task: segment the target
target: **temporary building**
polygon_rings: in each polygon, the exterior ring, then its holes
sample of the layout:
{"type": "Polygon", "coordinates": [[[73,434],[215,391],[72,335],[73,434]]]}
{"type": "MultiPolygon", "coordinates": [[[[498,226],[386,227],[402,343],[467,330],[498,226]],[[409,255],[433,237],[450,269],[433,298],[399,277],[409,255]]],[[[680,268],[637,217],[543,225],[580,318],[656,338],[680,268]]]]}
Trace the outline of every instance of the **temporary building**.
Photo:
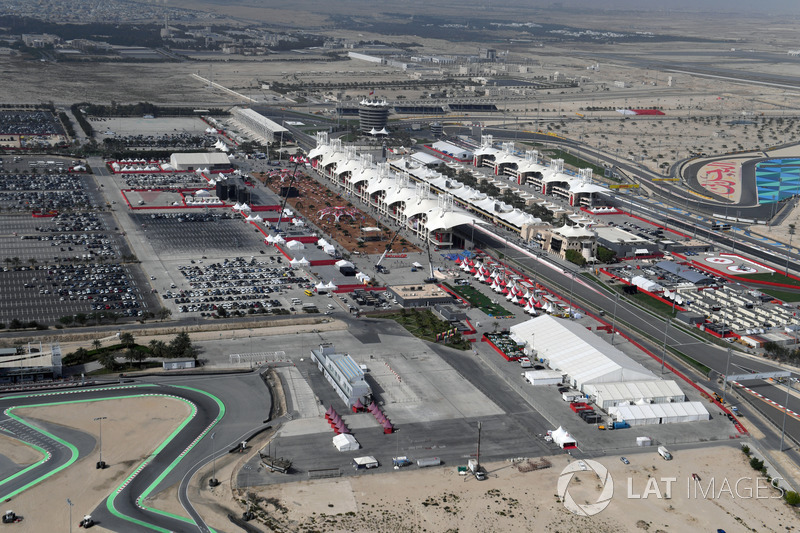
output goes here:
{"type": "Polygon", "coordinates": [[[636,438],[637,447],[638,446],[650,446],[652,443],[652,439],[649,437],[644,436],[640,436],[636,438]]]}
{"type": "Polygon", "coordinates": [[[295,240],[292,240],[287,243],[286,247],[289,249],[294,250],[304,249],[305,247],[303,243],[299,241],[295,240]]]}
{"type": "Polygon", "coordinates": [[[609,408],[609,413],[616,421],[626,421],[630,426],[688,422],[710,419],[710,415],[702,402],[682,402],[678,403],[646,404],[642,405],[620,405],[609,408]]]}
{"type": "Polygon", "coordinates": [[[559,428],[553,431],[551,435],[553,442],[560,446],[563,449],[577,448],[577,442],[563,427],[559,426],[559,428]]]}
{"type": "Polygon", "coordinates": [[[339,268],[347,267],[352,268],[354,267],[354,264],[348,261],[344,260],[340,260],[335,263],[335,266],[339,268]]]}
{"type": "Polygon", "coordinates": [[[341,452],[358,450],[360,448],[360,444],[357,441],[351,434],[347,433],[342,433],[333,437],[333,443],[337,450],[341,452]]]}
{"type": "Polygon", "coordinates": [[[584,385],[588,383],[613,383],[629,381],[644,381],[658,379],[652,373],[581,324],[547,315],[542,315],[513,326],[509,329],[517,338],[524,339],[529,347],[535,345],[539,357],[545,361],[551,369],[557,370],[566,375],[571,385],[583,392],[584,385]]]}
{"type": "Polygon", "coordinates": [[[304,257],[303,257],[297,262],[298,266],[309,266],[310,264],[310,262],[304,257]]]}
{"type": "Polygon", "coordinates": [[[550,385],[555,385],[561,383],[563,379],[563,375],[560,371],[548,370],[536,370],[532,371],[525,371],[524,376],[526,381],[535,386],[550,385]]]}
{"type": "Polygon", "coordinates": [[[329,291],[332,291],[338,289],[338,286],[331,281],[330,281],[326,284],[325,285],[325,289],[329,291]]]}
{"type": "Polygon", "coordinates": [[[683,392],[674,380],[651,380],[627,382],[586,384],[582,390],[591,400],[604,410],[625,403],[633,403],[643,399],[647,403],[659,403],[682,402],[686,399],[683,392]]]}

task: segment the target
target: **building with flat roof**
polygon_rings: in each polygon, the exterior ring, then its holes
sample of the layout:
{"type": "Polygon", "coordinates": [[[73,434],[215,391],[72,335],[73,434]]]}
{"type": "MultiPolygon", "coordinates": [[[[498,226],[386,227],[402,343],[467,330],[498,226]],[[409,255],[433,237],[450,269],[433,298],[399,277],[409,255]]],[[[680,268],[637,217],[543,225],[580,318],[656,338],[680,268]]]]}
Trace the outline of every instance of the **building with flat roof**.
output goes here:
{"type": "Polygon", "coordinates": [[[20,349],[9,349],[0,354],[0,384],[6,384],[29,383],[62,378],[62,354],[59,344],[47,345],[29,343],[28,345],[20,349]]]}
{"type": "Polygon", "coordinates": [[[326,379],[333,387],[338,396],[342,399],[349,408],[353,406],[357,400],[366,405],[372,401],[372,391],[365,379],[364,372],[349,354],[337,354],[333,344],[327,343],[319,344],[319,350],[311,350],[311,356],[326,379]]]}
{"type": "Polygon", "coordinates": [[[173,168],[180,171],[192,171],[200,169],[208,169],[209,171],[222,170],[229,170],[233,166],[225,153],[217,152],[211,152],[209,153],[173,153],[170,157],[170,163],[173,168]]]}
{"type": "Polygon", "coordinates": [[[387,289],[391,296],[397,300],[397,303],[403,307],[432,307],[438,304],[453,303],[453,296],[432,282],[428,284],[402,285],[389,286],[387,289]]]}
{"type": "Polygon", "coordinates": [[[233,117],[239,123],[252,135],[256,137],[261,143],[271,143],[275,142],[277,136],[282,136],[290,130],[251,109],[243,108],[233,108],[233,117]]]}

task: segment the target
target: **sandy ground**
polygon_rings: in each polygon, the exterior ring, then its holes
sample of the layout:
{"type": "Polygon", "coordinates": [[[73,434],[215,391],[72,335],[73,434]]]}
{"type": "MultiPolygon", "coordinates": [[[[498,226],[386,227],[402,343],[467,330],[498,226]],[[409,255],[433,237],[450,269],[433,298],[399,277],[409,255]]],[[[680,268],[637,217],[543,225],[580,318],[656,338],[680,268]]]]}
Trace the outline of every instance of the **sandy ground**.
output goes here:
{"type": "Polygon", "coordinates": [[[19,443],[16,439],[0,434],[0,453],[8,459],[20,466],[27,466],[40,460],[45,456],[33,448],[26,446],[19,446],[19,443]]]}
{"type": "MultiPolygon", "coordinates": [[[[631,465],[623,465],[616,456],[598,459],[609,470],[614,480],[614,495],[608,508],[590,519],[570,514],[556,498],[557,477],[570,459],[567,455],[552,457],[553,467],[547,470],[521,473],[510,463],[487,464],[489,479],[484,482],[456,475],[455,466],[426,470],[411,467],[404,471],[386,471],[380,474],[316,481],[302,481],[263,488],[257,493],[263,500],[259,506],[267,511],[274,531],[296,531],[311,530],[364,532],[433,531],[485,532],[490,531],[585,531],[608,532],[637,531],[711,531],[720,528],[730,531],[784,531],[794,528],[798,516],[778,499],[767,499],[778,494],[761,487],[759,494],[762,499],[748,499],[746,487],[755,487],[755,481],[740,481],[739,494],[720,491],[725,478],[732,486],[738,478],[753,477],[754,471],[746,464],[744,455],[736,448],[720,446],[677,453],[673,462],[663,461],[653,450],[630,456],[631,465]],[[649,479],[655,479],[663,497],[668,483],[660,478],[674,478],[670,499],[659,499],[654,492],[646,498],[630,499],[627,494],[643,496],[649,479]],[[703,490],[718,497],[704,497],[686,482],[693,472],[700,476],[703,490]]],[[[570,495],[579,503],[594,503],[601,490],[597,478],[591,471],[575,475],[569,486],[570,495]]]]}
{"type": "MultiPolygon", "coordinates": [[[[99,424],[92,419],[98,416],[108,416],[103,422],[103,459],[109,467],[102,471],[95,469],[98,449],[52,477],[15,497],[6,507],[25,517],[20,532],[69,531],[69,510],[65,502],[68,497],[73,503],[72,516],[75,529],[80,518],[103,502],[110,492],[121,483],[190,413],[189,407],[183,402],[162,397],[144,397],[125,400],[112,400],[15,410],[16,414],[34,423],[39,420],[67,426],[84,432],[98,439],[99,424]],[[51,512],[42,512],[42,502],[51,502],[51,512]],[[147,431],[139,431],[146,425],[147,431]]],[[[27,446],[2,439],[0,443],[0,453],[20,464],[30,464],[31,457],[27,446]]]]}

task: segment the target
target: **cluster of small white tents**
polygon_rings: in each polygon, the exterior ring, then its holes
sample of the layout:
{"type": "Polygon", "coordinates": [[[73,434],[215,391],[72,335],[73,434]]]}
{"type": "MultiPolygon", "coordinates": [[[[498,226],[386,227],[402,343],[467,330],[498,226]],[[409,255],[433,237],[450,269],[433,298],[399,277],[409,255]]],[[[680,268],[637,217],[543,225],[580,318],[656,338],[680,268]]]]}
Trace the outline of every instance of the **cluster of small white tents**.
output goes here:
{"type": "Polygon", "coordinates": [[[148,164],[143,161],[142,164],[120,164],[120,162],[113,162],[111,165],[112,169],[115,173],[136,172],[152,172],[173,171],[174,167],[168,163],[158,164],[148,164]]]}
{"type": "Polygon", "coordinates": [[[336,290],[339,287],[331,281],[326,284],[321,282],[320,282],[315,285],[315,289],[316,289],[318,293],[324,293],[336,290]]]}
{"type": "Polygon", "coordinates": [[[540,300],[529,288],[522,285],[510,277],[504,268],[484,264],[480,261],[474,261],[470,259],[457,260],[456,263],[462,271],[469,273],[478,281],[485,284],[489,284],[491,289],[498,294],[504,294],[508,301],[524,307],[524,311],[531,315],[538,315],[535,309],[550,306],[544,309],[551,313],[556,311],[554,303],[546,300],[540,300]]]}
{"type": "Polygon", "coordinates": [[[325,238],[320,238],[317,242],[317,246],[321,247],[324,252],[329,255],[334,256],[336,252],[335,247],[324,239],[325,238]]]}
{"type": "Polygon", "coordinates": [[[228,147],[222,140],[217,140],[213,147],[223,152],[229,152],[230,149],[228,147]]]}

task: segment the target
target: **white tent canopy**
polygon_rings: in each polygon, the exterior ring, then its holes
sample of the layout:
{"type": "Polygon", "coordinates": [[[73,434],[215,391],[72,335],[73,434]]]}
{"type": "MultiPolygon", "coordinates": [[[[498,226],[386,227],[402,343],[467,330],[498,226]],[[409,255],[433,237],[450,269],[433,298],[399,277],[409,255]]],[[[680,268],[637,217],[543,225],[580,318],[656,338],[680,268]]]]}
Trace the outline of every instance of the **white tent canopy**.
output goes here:
{"type": "Polygon", "coordinates": [[[509,331],[519,338],[524,339],[531,346],[535,345],[539,357],[545,360],[552,369],[561,371],[577,389],[583,392],[584,385],[588,383],[605,383],[656,380],[656,376],[603,339],[580,324],[548,315],[542,315],[511,327],[509,331]]]}
{"type": "Polygon", "coordinates": [[[300,266],[309,266],[310,264],[310,262],[304,257],[303,257],[296,263],[300,266]]]}
{"type": "Polygon", "coordinates": [[[606,410],[626,402],[631,403],[643,399],[648,403],[660,403],[681,402],[685,401],[685,395],[674,380],[652,380],[648,381],[638,381],[619,383],[606,383],[586,384],[583,391],[600,407],[606,410]]]}
{"type": "Polygon", "coordinates": [[[656,424],[690,422],[710,419],[710,414],[701,401],[690,402],[632,405],[621,405],[609,408],[609,413],[618,421],[624,421],[632,426],[656,424]]]}
{"type": "Polygon", "coordinates": [[[325,288],[328,290],[334,290],[338,289],[338,286],[333,283],[333,281],[329,281],[326,285],[325,283],[325,288]]]}
{"type": "Polygon", "coordinates": [[[333,443],[339,452],[359,450],[360,445],[357,441],[352,435],[348,434],[340,434],[333,437],[333,443]]]}
{"type": "Polygon", "coordinates": [[[559,426],[559,428],[555,430],[550,434],[554,442],[562,448],[569,447],[574,447],[577,443],[575,440],[563,427],[559,426]]]}
{"type": "Polygon", "coordinates": [[[294,250],[304,249],[305,247],[303,243],[299,241],[295,240],[292,240],[287,243],[286,247],[289,249],[294,250]]]}
{"type": "Polygon", "coordinates": [[[354,264],[348,261],[344,260],[340,260],[335,263],[335,266],[339,268],[346,267],[354,267],[354,264]]]}

